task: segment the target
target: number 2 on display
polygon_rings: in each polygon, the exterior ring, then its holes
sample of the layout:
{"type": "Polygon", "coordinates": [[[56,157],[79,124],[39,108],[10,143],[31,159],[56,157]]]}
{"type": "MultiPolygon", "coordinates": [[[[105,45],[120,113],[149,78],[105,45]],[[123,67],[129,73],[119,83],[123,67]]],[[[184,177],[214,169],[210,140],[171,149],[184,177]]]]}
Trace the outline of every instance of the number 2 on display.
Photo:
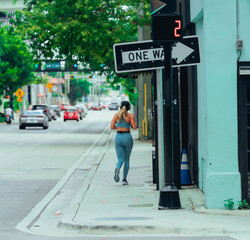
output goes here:
{"type": "Polygon", "coordinates": [[[179,24],[178,25],[178,27],[175,27],[174,30],[174,36],[176,37],[180,37],[180,34],[176,32],[181,29],[181,20],[175,20],[175,23],[179,24]]]}

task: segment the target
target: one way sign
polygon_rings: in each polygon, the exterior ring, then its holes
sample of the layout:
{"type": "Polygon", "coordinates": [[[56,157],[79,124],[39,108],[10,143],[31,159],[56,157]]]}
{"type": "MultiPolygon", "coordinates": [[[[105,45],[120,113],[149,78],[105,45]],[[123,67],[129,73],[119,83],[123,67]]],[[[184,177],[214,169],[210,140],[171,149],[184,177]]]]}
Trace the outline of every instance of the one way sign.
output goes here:
{"type": "MultiPolygon", "coordinates": [[[[164,56],[163,45],[156,43],[152,41],[142,41],[140,42],[134,42],[118,44],[114,44],[115,68],[117,73],[128,72],[140,72],[144,71],[157,69],[164,68],[164,56]]],[[[197,65],[200,61],[199,40],[198,36],[187,36],[189,37],[184,37],[182,42],[178,42],[173,46],[172,55],[172,66],[175,67],[188,66],[197,65]]]]}

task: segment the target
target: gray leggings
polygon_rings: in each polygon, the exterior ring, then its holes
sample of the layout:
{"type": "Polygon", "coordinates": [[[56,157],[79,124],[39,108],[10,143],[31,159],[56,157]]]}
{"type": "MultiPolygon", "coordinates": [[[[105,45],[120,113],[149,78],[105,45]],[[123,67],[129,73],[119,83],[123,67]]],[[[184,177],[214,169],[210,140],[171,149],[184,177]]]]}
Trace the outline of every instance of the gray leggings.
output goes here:
{"type": "Polygon", "coordinates": [[[115,147],[118,161],[116,165],[116,168],[120,169],[124,162],[123,175],[123,179],[126,179],[129,169],[129,162],[130,156],[132,149],[133,145],[133,141],[132,137],[130,133],[117,133],[115,139],[115,147]]]}

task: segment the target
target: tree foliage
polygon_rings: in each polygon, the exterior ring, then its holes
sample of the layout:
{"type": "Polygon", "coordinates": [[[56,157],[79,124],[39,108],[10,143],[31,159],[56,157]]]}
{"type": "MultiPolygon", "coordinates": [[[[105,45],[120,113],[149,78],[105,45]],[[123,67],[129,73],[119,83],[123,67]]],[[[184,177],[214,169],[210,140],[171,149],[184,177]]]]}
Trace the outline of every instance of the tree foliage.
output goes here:
{"type": "MultiPolygon", "coordinates": [[[[47,59],[51,59],[56,56],[57,58],[70,60],[75,58],[87,65],[90,71],[97,71],[106,74],[108,80],[114,85],[121,81],[121,77],[116,76],[114,70],[113,44],[117,43],[135,41],[137,40],[137,33],[138,25],[150,24],[150,16],[149,12],[150,4],[150,0],[54,0],[25,0],[26,7],[23,12],[18,12],[16,16],[16,24],[21,32],[25,33],[27,39],[31,40],[30,45],[35,56],[39,59],[43,58],[47,59]]],[[[131,92],[131,89],[124,85],[127,90],[131,92]]],[[[129,79],[130,82],[135,80],[129,79]]]]}
{"type": "Polygon", "coordinates": [[[69,99],[71,104],[76,104],[74,103],[78,100],[81,101],[82,96],[87,95],[91,92],[89,91],[90,83],[85,79],[86,80],[78,79],[73,79],[71,80],[70,81],[70,92],[68,94],[69,99]]]}
{"type": "Polygon", "coordinates": [[[27,46],[23,41],[20,35],[19,35],[11,28],[2,27],[0,30],[0,80],[1,78],[0,85],[0,95],[9,95],[11,100],[13,100],[13,94],[17,89],[21,87],[37,80],[39,80],[34,76],[33,71],[34,67],[32,54],[31,55],[27,46]]]}

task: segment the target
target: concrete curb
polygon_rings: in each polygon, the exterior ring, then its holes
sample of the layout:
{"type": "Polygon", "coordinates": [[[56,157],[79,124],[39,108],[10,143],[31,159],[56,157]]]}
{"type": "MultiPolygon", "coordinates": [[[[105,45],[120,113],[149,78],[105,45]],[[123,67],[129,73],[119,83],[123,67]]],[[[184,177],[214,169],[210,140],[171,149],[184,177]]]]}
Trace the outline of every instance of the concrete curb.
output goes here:
{"type": "Polygon", "coordinates": [[[90,147],[77,161],[67,172],[55,186],[42,200],[38,203],[24,219],[15,227],[16,229],[21,231],[30,233],[35,234],[34,232],[30,231],[30,229],[29,229],[32,225],[39,217],[42,213],[44,210],[55,197],[57,194],[63,187],[75,171],[85,160],[98,143],[102,138],[105,133],[109,130],[110,126],[108,125],[106,128],[90,147]]]}
{"type": "Polygon", "coordinates": [[[80,235],[84,236],[101,235],[121,235],[126,234],[126,237],[128,232],[133,235],[141,235],[141,233],[146,234],[148,237],[151,234],[163,234],[172,235],[170,234],[186,235],[193,233],[197,235],[202,235],[205,233],[211,235],[219,235],[245,233],[249,233],[248,229],[244,231],[237,229],[228,229],[222,228],[220,229],[209,226],[200,228],[195,226],[193,228],[186,226],[187,227],[181,226],[165,226],[161,224],[146,224],[140,225],[131,223],[130,225],[114,224],[106,225],[108,224],[94,224],[88,223],[82,224],[78,224],[72,221],[63,220],[65,221],[63,223],[61,222],[59,227],[64,229],[64,231],[78,231],[80,235]]]}
{"type": "Polygon", "coordinates": [[[75,229],[79,229],[79,225],[77,225],[74,221],[74,219],[77,213],[80,206],[80,204],[84,197],[88,189],[97,170],[106,153],[108,150],[114,134],[114,132],[111,132],[109,138],[104,147],[102,152],[99,156],[95,161],[90,170],[87,177],[86,177],[80,190],[72,200],[70,204],[66,210],[65,211],[57,226],[60,228],[62,227],[64,228],[75,229]]]}
{"type": "MultiPolygon", "coordinates": [[[[134,235],[141,235],[141,233],[146,234],[150,237],[150,234],[159,234],[157,233],[170,235],[171,234],[181,234],[185,235],[190,233],[190,231],[196,232],[195,233],[195,234],[200,235],[204,234],[205,231],[207,235],[208,234],[215,234],[215,235],[228,233],[230,232],[228,232],[224,230],[220,230],[208,227],[209,228],[195,228],[191,229],[187,227],[186,228],[182,227],[170,227],[147,225],[126,225],[124,226],[120,224],[121,225],[114,225],[116,224],[110,225],[98,224],[94,225],[88,224],[83,225],[75,224],[77,223],[73,224],[71,222],[65,223],[67,222],[63,223],[63,227],[67,227],[67,230],[71,230],[84,231],[84,235],[89,235],[89,236],[98,234],[103,235],[109,234],[116,235],[121,235],[126,234],[127,237],[127,232],[134,235]]],[[[242,232],[240,231],[232,231],[232,232],[229,233],[236,233],[242,232]]]]}
{"type": "Polygon", "coordinates": [[[194,209],[194,212],[199,214],[216,215],[225,215],[229,216],[250,217],[250,210],[234,210],[212,209],[200,208],[196,208],[198,209],[194,209]]]}

